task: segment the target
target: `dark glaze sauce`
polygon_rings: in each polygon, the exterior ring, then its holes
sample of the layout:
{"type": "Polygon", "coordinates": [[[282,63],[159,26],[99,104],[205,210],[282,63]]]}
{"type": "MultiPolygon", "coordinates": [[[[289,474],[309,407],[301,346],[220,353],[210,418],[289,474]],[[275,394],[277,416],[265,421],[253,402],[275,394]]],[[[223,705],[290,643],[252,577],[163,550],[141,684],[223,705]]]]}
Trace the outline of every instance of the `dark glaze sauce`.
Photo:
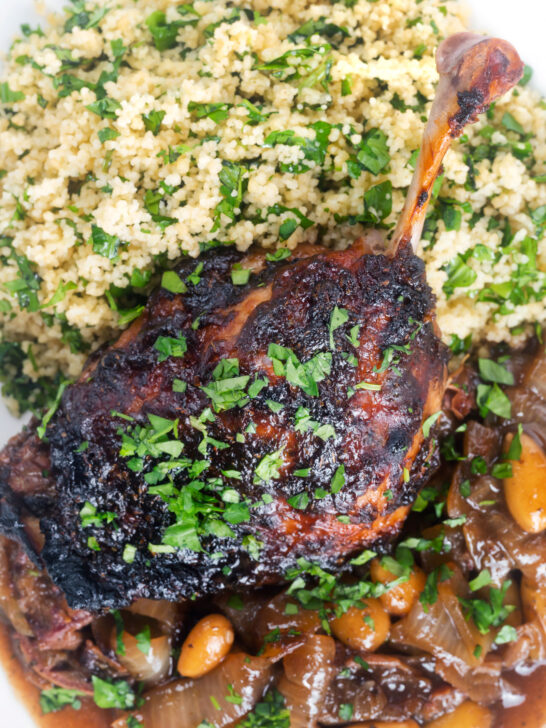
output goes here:
{"type": "Polygon", "coordinates": [[[519,706],[499,711],[498,716],[498,721],[493,728],[544,728],[546,724],[546,666],[540,666],[532,674],[525,676],[514,674],[510,676],[511,682],[517,687],[521,688],[526,696],[525,702],[519,706]]]}
{"type": "MultiPolygon", "coordinates": [[[[43,715],[39,703],[40,690],[27,679],[26,672],[12,651],[8,627],[0,624],[0,662],[6,673],[15,695],[24,704],[36,723],[41,728],[110,728],[111,722],[115,719],[114,711],[99,710],[90,699],[82,699],[82,706],[80,710],[65,708],[59,712],[43,715]]],[[[520,675],[513,673],[510,677],[511,682],[525,693],[526,699],[521,705],[506,709],[500,709],[495,712],[495,721],[492,728],[546,728],[546,666],[541,666],[529,675],[520,675]]]]}

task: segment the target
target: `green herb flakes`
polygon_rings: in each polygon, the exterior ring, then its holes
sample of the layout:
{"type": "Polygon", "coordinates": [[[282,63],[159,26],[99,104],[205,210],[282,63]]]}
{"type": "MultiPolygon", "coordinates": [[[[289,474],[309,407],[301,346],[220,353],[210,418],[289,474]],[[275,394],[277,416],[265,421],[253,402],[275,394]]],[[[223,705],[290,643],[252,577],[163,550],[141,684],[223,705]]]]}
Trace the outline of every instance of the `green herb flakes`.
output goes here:
{"type": "Polygon", "coordinates": [[[40,697],[40,706],[43,714],[47,714],[58,711],[68,706],[76,710],[81,709],[81,699],[84,694],[76,690],[57,687],[42,690],[40,697]]]}
{"type": "Polygon", "coordinates": [[[155,137],[159,134],[164,117],[165,119],[166,112],[162,110],[153,110],[145,114],[142,114],[142,117],[146,130],[151,132],[155,137]]]}
{"type": "Polygon", "coordinates": [[[133,708],[136,700],[134,692],[126,681],[110,682],[103,680],[93,674],[92,679],[94,695],[94,700],[97,706],[104,709],[115,708],[126,710],[133,708]]]}
{"type": "Polygon", "coordinates": [[[163,336],[159,336],[154,343],[154,348],[158,353],[158,362],[162,362],[171,357],[179,358],[183,357],[187,350],[187,341],[185,336],[180,335],[176,338],[163,336]]]}

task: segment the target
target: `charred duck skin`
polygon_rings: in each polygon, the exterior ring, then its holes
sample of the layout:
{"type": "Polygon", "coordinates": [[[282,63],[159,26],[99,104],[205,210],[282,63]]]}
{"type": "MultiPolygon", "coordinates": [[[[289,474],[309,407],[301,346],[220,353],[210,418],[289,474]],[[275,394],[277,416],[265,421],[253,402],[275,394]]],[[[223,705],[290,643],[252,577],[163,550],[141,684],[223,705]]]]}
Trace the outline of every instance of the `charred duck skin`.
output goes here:
{"type": "MultiPolygon", "coordinates": [[[[396,534],[429,468],[433,445],[422,437],[422,421],[440,406],[447,352],[434,333],[432,296],[424,280],[422,262],[409,252],[391,261],[383,256],[363,253],[359,245],[343,253],[322,252],[284,263],[268,263],[241,288],[229,282],[234,263],[249,264],[235,251],[214,252],[203,257],[200,281],[178,296],[163,289],[154,295],[144,316],[67,391],[48,433],[52,468],[57,490],[54,507],[40,522],[47,541],[42,555],[53,578],[73,605],[113,606],[141,596],[172,599],[243,584],[257,584],[278,578],[301,557],[333,564],[356,549],[396,534]],[[185,445],[178,458],[144,456],[142,466],[121,455],[124,435],[134,438],[138,427],[150,428],[150,415],[177,422],[178,440],[185,445]],[[214,504],[211,516],[172,518],[189,485],[198,476],[205,490],[197,491],[189,510],[206,498],[214,504]],[[165,497],[146,481],[157,463],[185,462],[170,472],[175,495],[165,497]],[[82,528],[80,512],[87,501],[101,514],[115,513],[115,522],[82,528]],[[162,357],[156,342],[184,338],[188,350],[181,356],[162,357]],[[137,555],[130,565],[122,559],[126,544],[136,546],[137,555]],[[232,377],[214,379],[218,367],[232,367],[232,377]],[[183,546],[172,553],[152,552],[161,544],[183,546]],[[334,330],[336,308],[347,321],[334,330]],[[89,549],[88,537],[96,537],[100,550],[89,549]],[[114,411],[130,417],[130,421],[110,414],[114,411]]],[[[176,269],[181,280],[186,280],[197,264],[192,260],[176,269]]]]}
{"type": "Polygon", "coordinates": [[[408,202],[386,254],[376,252],[385,246],[373,233],[341,253],[304,245],[284,260],[269,260],[263,252],[244,255],[226,248],[180,264],[151,298],[144,313],[111,348],[94,356],[78,382],[67,388],[45,431],[46,444],[33,433],[9,447],[4,456],[2,516],[5,531],[20,538],[45,566],[71,607],[93,611],[122,606],[139,597],[177,599],[281,580],[301,557],[331,567],[365,546],[379,547],[398,533],[414,498],[434,464],[434,443],[422,427],[429,416],[439,410],[445,385],[447,353],[435,328],[434,299],[424,279],[424,267],[411,248],[419,237],[430,189],[449,143],[476,114],[518,80],[523,66],[508,43],[463,34],[440,49],[439,70],[443,73],[408,202]],[[20,447],[35,475],[32,493],[25,485],[25,468],[20,466],[20,447]],[[29,536],[28,515],[39,516],[42,539],[29,536]],[[46,457],[45,475],[36,475],[36,461],[46,457]]]}

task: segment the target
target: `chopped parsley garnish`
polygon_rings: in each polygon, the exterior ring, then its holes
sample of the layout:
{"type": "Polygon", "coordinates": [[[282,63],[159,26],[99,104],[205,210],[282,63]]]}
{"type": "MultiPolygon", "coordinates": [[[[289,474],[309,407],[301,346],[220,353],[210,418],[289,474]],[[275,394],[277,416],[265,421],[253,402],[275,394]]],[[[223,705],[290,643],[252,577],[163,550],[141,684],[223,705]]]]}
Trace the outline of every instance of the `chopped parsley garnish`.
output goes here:
{"type": "Polygon", "coordinates": [[[243,375],[210,382],[209,384],[200,388],[212,399],[214,410],[218,412],[237,406],[243,407],[249,400],[245,388],[248,384],[250,379],[250,375],[243,375]]]}
{"type": "Polygon", "coordinates": [[[489,599],[468,599],[458,598],[463,606],[467,618],[471,618],[481,634],[487,634],[491,628],[501,626],[502,624],[516,607],[512,605],[505,605],[504,601],[511,582],[507,580],[500,589],[493,587],[489,588],[489,599]]]}
{"type": "Polygon", "coordinates": [[[279,262],[286,259],[291,256],[292,252],[291,250],[287,248],[281,247],[274,251],[266,254],[266,260],[270,262],[279,262]]]}
{"type": "Polygon", "coordinates": [[[515,119],[511,113],[505,112],[501,120],[501,124],[509,131],[513,131],[522,136],[525,136],[525,131],[519,122],[515,119]]]}
{"type": "Polygon", "coordinates": [[[367,224],[376,225],[380,226],[383,221],[392,213],[392,184],[390,179],[368,189],[364,196],[364,212],[363,216],[359,217],[357,221],[367,224]]]}
{"type": "Polygon", "coordinates": [[[66,388],[72,382],[69,380],[64,380],[59,386],[53,402],[43,417],[41,423],[37,429],[37,433],[40,439],[44,438],[46,431],[48,425],[58,408],[60,404],[62,396],[66,388]]]}
{"type": "Polygon", "coordinates": [[[151,190],[146,190],[144,197],[144,207],[151,216],[153,221],[159,226],[162,231],[177,222],[176,218],[165,215],[162,212],[162,207],[165,203],[165,199],[164,192],[159,190],[155,191],[151,190]]]}
{"type": "Polygon", "coordinates": [[[268,482],[272,479],[280,479],[280,468],[283,466],[284,462],[282,455],[283,449],[278,450],[267,454],[262,457],[255,470],[254,483],[268,482]]]}
{"type": "Polygon", "coordinates": [[[476,400],[480,410],[481,417],[485,417],[490,412],[502,418],[510,419],[511,415],[511,404],[509,399],[496,382],[492,385],[482,384],[478,384],[476,400]]]}
{"type": "Polygon", "coordinates": [[[311,45],[290,50],[278,57],[268,62],[260,62],[257,57],[253,69],[269,74],[275,78],[286,82],[293,81],[300,81],[299,88],[310,88],[321,82],[322,87],[327,90],[330,79],[331,61],[330,51],[332,47],[328,44],[315,46],[311,45]]]}
{"type": "Polygon", "coordinates": [[[180,276],[174,271],[165,271],[162,276],[161,283],[161,287],[165,289],[174,294],[184,293],[187,291],[187,287],[185,283],[181,280],[180,276]]]}
{"type": "Polygon", "coordinates": [[[339,717],[342,722],[346,722],[351,720],[354,710],[353,704],[349,703],[342,703],[339,708],[339,714],[338,712],[339,717]]]}
{"type": "Polygon", "coordinates": [[[457,288],[467,288],[473,284],[477,277],[476,273],[466,262],[470,256],[466,252],[464,255],[459,254],[448,264],[443,269],[447,275],[447,279],[442,288],[448,299],[452,296],[457,288]]]}
{"type": "Polygon", "coordinates": [[[522,450],[521,439],[521,435],[523,432],[523,428],[520,422],[518,425],[517,431],[514,435],[507,452],[505,455],[506,460],[513,461],[519,461],[521,458],[522,450]]]}
{"type": "Polygon", "coordinates": [[[120,136],[120,132],[116,130],[107,127],[103,129],[99,130],[98,135],[100,141],[103,145],[107,141],[115,140],[116,138],[120,136]]]}
{"type": "Polygon", "coordinates": [[[361,326],[358,324],[350,328],[349,334],[346,337],[352,345],[353,347],[358,348],[360,345],[360,330],[361,326]]]}
{"type": "Polygon", "coordinates": [[[213,372],[213,380],[200,388],[209,396],[212,401],[215,411],[219,412],[236,406],[243,407],[249,400],[250,396],[256,396],[254,393],[257,387],[245,391],[250,381],[250,375],[239,375],[239,364],[238,359],[223,359],[218,365],[213,372]]]}
{"type": "Polygon", "coordinates": [[[155,137],[159,134],[163,120],[166,114],[164,110],[153,110],[145,114],[142,114],[142,117],[146,130],[151,132],[155,137]]]}
{"type": "Polygon", "coordinates": [[[182,393],[186,392],[187,386],[187,382],[184,381],[177,378],[176,377],[173,381],[172,387],[172,391],[178,393],[182,393]]]}
{"type": "Polygon", "coordinates": [[[329,424],[323,424],[311,418],[310,409],[300,406],[294,416],[294,429],[298,432],[304,433],[310,429],[314,435],[325,441],[330,438],[334,438],[336,433],[334,427],[329,424]]]}
{"type": "Polygon", "coordinates": [[[233,265],[231,272],[231,277],[233,285],[244,285],[248,284],[251,272],[249,269],[243,269],[241,264],[237,263],[233,265]]]}
{"type": "Polygon", "coordinates": [[[469,586],[472,592],[477,591],[491,583],[491,575],[488,569],[483,569],[474,579],[469,582],[469,586]]]}
{"type": "Polygon", "coordinates": [[[424,437],[428,439],[432,427],[441,415],[442,411],[441,410],[431,415],[424,421],[422,429],[424,437]]]}
{"type": "MultiPolygon", "coordinates": [[[[284,219],[279,228],[279,236],[282,241],[286,240],[294,233],[298,226],[305,230],[313,226],[314,222],[303,214],[298,208],[291,208],[279,204],[275,204],[267,209],[267,216],[273,215],[280,216],[285,213],[289,213],[295,216],[295,218],[291,217],[284,219]]],[[[289,257],[293,252],[289,250],[286,256],[289,257]]],[[[279,250],[288,250],[283,248],[279,250]]]]}
{"type": "MultiPolygon", "coordinates": [[[[291,582],[286,593],[293,597],[306,609],[312,609],[318,611],[323,629],[329,634],[330,630],[327,617],[334,615],[338,617],[342,615],[353,606],[360,608],[364,607],[363,599],[367,597],[377,597],[407,580],[406,574],[386,585],[363,579],[351,583],[340,580],[338,574],[328,572],[319,566],[300,557],[297,567],[288,571],[285,577],[291,582]]],[[[352,563],[366,563],[376,555],[372,552],[364,551],[365,560],[353,559],[352,563]]],[[[347,517],[342,517],[344,523],[348,522],[347,517]]]]}
{"type": "Polygon", "coordinates": [[[247,172],[244,166],[234,162],[222,161],[222,169],[219,174],[220,188],[220,193],[223,199],[216,207],[215,212],[215,222],[212,230],[213,232],[219,229],[222,215],[226,216],[231,222],[235,222],[240,212],[240,208],[248,183],[247,172]]]}
{"type": "Polygon", "coordinates": [[[115,708],[126,710],[133,708],[137,699],[131,687],[127,681],[110,682],[103,680],[93,674],[92,679],[94,694],[94,700],[97,706],[104,709],[115,708]]]}
{"type": "Polygon", "coordinates": [[[116,514],[111,512],[99,513],[96,507],[89,502],[87,500],[80,511],[80,518],[82,529],[90,526],[101,527],[105,524],[110,524],[115,520],[116,514]]]}
{"type": "Polygon", "coordinates": [[[70,33],[76,27],[87,30],[97,27],[101,21],[110,10],[109,8],[103,8],[95,6],[93,9],[88,9],[85,0],[72,0],[72,6],[65,9],[68,13],[70,17],[66,21],[64,27],[64,33],[70,33]]]}
{"type": "Polygon", "coordinates": [[[146,625],[136,636],[137,648],[145,655],[149,655],[151,647],[151,635],[150,626],[146,625]]]}
{"type": "Polygon", "coordinates": [[[165,13],[159,10],[155,11],[148,16],[145,22],[152,36],[154,44],[157,50],[162,51],[168,50],[176,46],[178,33],[181,28],[190,25],[194,26],[198,23],[200,16],[190,4],[181,4],[177,9],[182,19],[170,22],[167,22],[165,13]]]}
{"type": "Polygon", "coordinates": [[[309,495],[305,492],[301,492],[287,499],[287,503],[296,509],[300,510],[304,510],[307,506],[309,502],[309,495]]]}
{"type": "Polygon", "coordinates": [[[97,225],[93,225],[90,243],[92,244],[93,252],[114,261],[118,259],[120,246],[127,245],[120,240],[119,237],[109,234],[97,225]]]}
{"type": "Polygon", "coordinates": [[[218,123],[227,119],[229,115],[229,109],[232,108],[232,104],[224,103],[206,103],[190,102],[188,105],[188,109],[197,119],[208,118],[217,123],[218,123]]]}
{"type": "Polygon", "coordinates": [[[346,137],[349,143],[354,147],[356,154],[350,156],[347,162],[347,168],[350,176],[354,179],[358,179],[363,171],[368,171],[375,175],[377,175],[384,170],[390,161],[390,155],[386,135],[379,128],[374,128],[361,136],[360,141],[354,142],[356,134],[353,129],[346,137]]]}
{"type": "Polygon", "coordinates": [[[376,383],[372,383],[365,381],[363,381],[355,385],[354,389],[359,390],[380,391],[382,387],[381,384],[376,383]]]}
{"type": "Polygon", "coordinates": [[[491,472],[492,477],[501,479],[510,478],[513,476],[513,471],[511,463],[497,463],[492,467],[491,472]]]}
{"type": "Polygon", "coordinates": [[[499,645],[505,644],[517,640],[518,634],[516,628],[510,625],[506,624],[501,627],[495,638],[495,643],[499,645]]]}
{"type": "Polygon", "coordinates": [[[89,536],[87,540],[87,545],[89,549],[96,551],[100,551],[101,549],[99,544],[95,536],[89,536]]]}
{"type": "Polygon", "coordinates": [[[427,575],[425,586],[420,596],[420,601],[425,611],[428,611],[428,606],[435,604],[438,598],[438,583],[448,580],[452,576],[453,572],[446,564],[442,564],[441,566],[434,569],[427,575]]]}
{"type": "Polygon", "coordinates": [[[349,317],[349,313],[346,309],[335,306],[333,310],[330,318],[329,331],[329,337],[330,349],[335,350],[334,331],[341,327],[348,321],[349,317]]]}
{"type": "Polygon", "coordinates": [[[322,166],[324,163],[329,142],[329,136],[332,126],[324,121],[319,121],[310,125],[310,129],[314,132],[315,139],[307,137],[297,136],[293,130],[284,130],[274,131],[269,134],[264,141],[264,147],[273,147],[279,144],[299,147],[304,161],[284,163],[280,162],[280,171],[295,174],[299,174],[309,170],[315,166],[322,166]]]}
{"type": "Polygon", "coordinates": [[[334,494],[338,493],[343,487],[346,482],[345,472],[345,468],[343,465],[339,465],[335,472],[333,476],[330,484],[331,492],[334,494]]]}
{"type": "Polygon", "coordinates": [[[240,728],[290,728],[290,712],[285,706],[285,701],[283,696],[275,688],[271,688],[267,693],[263,699],[256,704],[252,710],[239,724],[240,728]]]}
{"type": "MultiPolygon", "coordinates": [[[[166,455],[176,459],[180,456],[184,445],[178,438],[178,420],[171,420],[148,413],[149,424],[145,426],[137,425],[127,431],[121,431],[122,441],[120,456],[132,458],[128,461],[128,467],[135,472],[142,471],[145,457],[160,458],[166,455]],[[173,437],[169,437],[172,433],[173,437]]],[[[152,474],[148,474],[147,481],[152,481],[152,474]]]]}
{"type": "Polygon", "coordinates": [[[9,86],[8,82],[2,82],[0,85],[0,103],[5,104],[9,104],[17,102],[25,99],[25,94],[20,91],[12,91],[9,86]]]}
{"type": "Polygon", "coordinates": [[[480,358],[478,361],[480,375],[481,379],[487,382],[491,382],[510,386],[514,384],[514,378],[513,374],[500,364],[491,360],[480,358]]]}
{"type": "Polygon", "coordinates": [[[86,106],[87,109],[104,119],[116,119],[118,110],[121,108],[121,104],[117,100],[106,97],[104,97],[86,106]]]}
{"type": "Polygon", "coordinates": [[[65,707],[69,706],[76,710],[81,709],[81,698],[84,694],[76,690],[57,687],[53,687],[42,691],[40,695],[40,706],[44,714],[48,714],[52,712],[56,712],[65,707]]]}
{"type": "Polygon", "coordinates": [[[346,27],[337,25],[328,21],[324,15],[316,20],[311,19],[307,21],[295,31],[288,35],[288,39],[294,43],[307,39],[314,35],[320,35],[331,40],[337,37],[340,41],[349,36],[349,32],[346,27]]]}
{"type": "Polygon", "coordinates": [[[273,111],[267,112],[263,111],[263,107],[255,105],[246,99],[243,99],[237,106],[243,107],[247,110],[248,116],[246,123],[251,126],[255,126],[267,120],[272,115],[279,112],[273,111]]]}
{"type": "Polygon", "coordinates": [[[159,336],[154,344],[154,348],[158,353],[158,362],[162,362],[166,360],[170,357],[174,357],[179,358],[183,357],[187,350],[187,342],[185,337],[180,334],[177,338],[161,336],[159,336]]]}
{"type": "Polygon", "coordinates": [[[302,389],[308,396],[315,397],[319,395],[318,383],[322,381],[330,374],[332,361],[332,352],[320,352],[305,363],[301,363],[296,355],[292,350],[276,344],[270,344],[268,350],[268,356],[272,361],[275,374],[286,378],[289,384],[302,389]]]}
{"type": "Polygon", "coordinates": [[[129,564],[134,563],[136,556],[136,547],[130,544],[126,544],[123,551],[122,558],[124,562],[129,564]]]}

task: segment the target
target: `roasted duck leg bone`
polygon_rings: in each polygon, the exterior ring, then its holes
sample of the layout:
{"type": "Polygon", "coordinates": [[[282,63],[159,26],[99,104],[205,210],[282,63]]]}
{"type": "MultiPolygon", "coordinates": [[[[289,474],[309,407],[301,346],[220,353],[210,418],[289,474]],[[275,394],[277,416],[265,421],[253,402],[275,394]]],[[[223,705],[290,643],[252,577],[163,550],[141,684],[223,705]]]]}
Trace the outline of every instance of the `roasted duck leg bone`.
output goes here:
{"type": "Polygon", "coordinates": [[[438,57],[442,80],[408,205],[387,256],[380,231],[371,231],[344,251],[302,244],[287,260],[270,261],[262,249],[242,253],[228,246],[201,255],[198,276],[194,260],[182,259],[174,269],[188,290],[177,294],[163,288],[153,292],[143,314],[108,348],[94,354],[79,380],[65,390],[59,407],[47,426],[45,442],[38,439],[35,425],[8,445],[0,457],[0,529],[23,544],[65,595],[70,607],[98,612],[126,605],[138,597],[172,600],[282,581],[301,557],[334,569],[366,545],[380,551],[398,534],[414,500],[434,469],[437,447],[422,423],[440,409],[446,381],[448,352],[438,336],[432,291],[426,284],[424,266],[409,244],[418,238],[431,187],[450,139],[497,95],[519,79],[521,65],[509,45],[463,35],[443,43],[438,57]],[[249,271],[247,284],[234,285],[231,274],[235,265],[249,271]],[[39,518],[40,533],[28,533],[32,517],[39,518]]]}
{"type": "Polygon", "coordinates": [[[399,248],[409,244],[416,250],[420,239],[433,184],[439,174],[444,157],[454,139],[461,135],[465,126],[477,120],[478,115],[484,112],[490,104],[510,90],[522,78],[524,65],[515,49],[506,41],[495,38],[483,37],[470,33],[460,33],[446,39],[440,46],[437,53],[437,63],[440,79],[424,135],[415,172],[402,213],[388,249],[389,254],[395,256],[399,248]]]}

